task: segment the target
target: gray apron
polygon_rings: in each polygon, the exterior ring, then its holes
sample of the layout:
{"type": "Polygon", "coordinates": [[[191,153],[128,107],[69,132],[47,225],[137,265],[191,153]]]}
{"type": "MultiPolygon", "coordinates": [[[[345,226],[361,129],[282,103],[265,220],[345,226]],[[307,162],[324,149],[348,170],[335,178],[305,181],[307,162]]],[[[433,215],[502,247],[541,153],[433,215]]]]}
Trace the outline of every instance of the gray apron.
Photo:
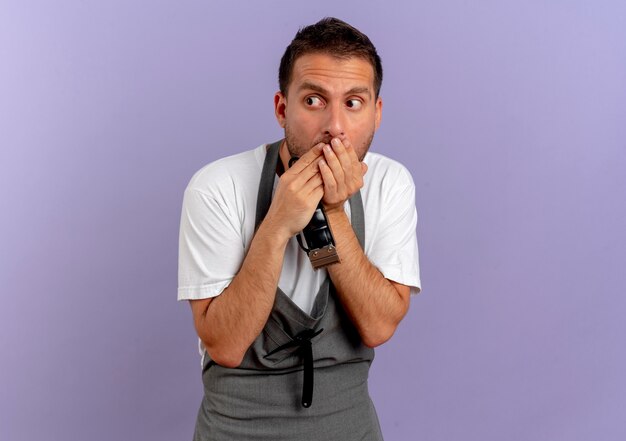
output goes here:
{"type": "MultiPolygon", "coordinates": [[[[374,350],[366,347],[340,304],[331,281],[328,276],[317,293],[311,313],[305,313],[278,287],[273,307],[265,327],[249,348],[239,368],[225,368],[215,363],[207,356],[202,373],[205,394],[197,418],[194,441],[234,441],[257,440],[280,441],[357,441],[383,441],[376,413],[368,392],[367,383],[369,368],[374,356],[374,350]]],[[[280,140],[269,147],[263,168],[257,202],[256,227],[262,222],[270,206],[276,169],[279,157],[280,140]]],[[[362,247],[364,238],[364,217],[360,193],[356,193],[350,200],[352,225],[362,247]]]]}

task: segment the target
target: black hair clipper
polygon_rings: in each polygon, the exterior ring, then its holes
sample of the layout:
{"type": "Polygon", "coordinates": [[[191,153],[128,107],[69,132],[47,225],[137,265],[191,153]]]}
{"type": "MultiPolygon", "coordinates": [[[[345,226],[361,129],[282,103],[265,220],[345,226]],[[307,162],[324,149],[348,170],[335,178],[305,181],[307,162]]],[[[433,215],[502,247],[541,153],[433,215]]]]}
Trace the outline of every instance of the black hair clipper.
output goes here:
{"type": "MultiPolygon", "coordinates": [[[[320,202],[313,215],[311,220],[304,228],[301,233],[295,235],[300,246],[307,254],[314,269],[322,268],[335,263],[339,263],[340,260],[336,250],[335,243],[322,203],[320,202]],[[301,237],[304,236],[304,241],[301,237]]],[[[289,162],[289,167],[299,159],[296,157],[292,157],[289,162]]]]}

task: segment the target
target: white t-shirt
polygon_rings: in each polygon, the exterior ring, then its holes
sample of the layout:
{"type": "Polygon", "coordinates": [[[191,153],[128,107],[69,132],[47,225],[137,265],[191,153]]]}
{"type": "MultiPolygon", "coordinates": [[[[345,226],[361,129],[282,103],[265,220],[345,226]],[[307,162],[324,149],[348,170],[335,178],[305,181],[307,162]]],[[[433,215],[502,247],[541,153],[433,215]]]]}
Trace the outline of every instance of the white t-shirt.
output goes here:
{"type": "MultiPolygon", "coordinates": [[[[228,286],[240,269],[254,234],[256,205],[261,173],[266,154],[266,144],[255,149],[221,159],[205,166],[194,175],[185,190],[181,217],[179,245],[178,300],[202,299],[217,296],[228,286]]],[[[368,166],[361,194],[363,199],[365,227],[365,254],[386,278],[411,287],[412,294],[420,291],[420,282],[416,228],[417,218],[413,181],[407,169],[399,163],[379,154],[368,152],[363,160],[368,166]]],[[[317,292],[327,275],[326,269],[314,271],[307,255],[299,247],[294,236],[286,248],[279,286],[303,311],[310,313],[317,292]]],[[[349,203],[345,202],[346,213],[350,213],[349,203]]],[[[274,188],[279,180],[276,176],[274,188]]]]}

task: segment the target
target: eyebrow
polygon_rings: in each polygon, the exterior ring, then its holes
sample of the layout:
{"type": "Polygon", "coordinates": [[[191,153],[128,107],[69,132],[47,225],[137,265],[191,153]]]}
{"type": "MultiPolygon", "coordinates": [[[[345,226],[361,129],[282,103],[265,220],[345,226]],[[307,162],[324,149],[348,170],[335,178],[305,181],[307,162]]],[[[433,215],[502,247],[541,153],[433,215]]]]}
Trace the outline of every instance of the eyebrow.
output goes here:
{"type": "MultiPolygon", "coordinates": [[[[328,91],[322,87],[309,81],[305,81],[300,85],[298,89],[299,91],[304,90],[310,90],[326,95],[328,94],[328,91]]],[[[360,94],[366,94],[371,97],[370,89],[367,87],[357,86],[347,91],[345,95],[360,94]]]]}

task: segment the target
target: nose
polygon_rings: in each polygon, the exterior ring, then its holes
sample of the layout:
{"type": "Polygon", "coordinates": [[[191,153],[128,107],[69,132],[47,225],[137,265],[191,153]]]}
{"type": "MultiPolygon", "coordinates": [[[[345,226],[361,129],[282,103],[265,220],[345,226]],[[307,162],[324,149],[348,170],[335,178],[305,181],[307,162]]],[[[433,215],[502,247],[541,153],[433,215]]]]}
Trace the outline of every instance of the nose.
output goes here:
{"type": "Polygon", "coordinates": [[[326,110],[325,135],[331,138],[335,138],[336,137],[343,140],[345,133],[345,127],[346,123],[345,116],[342,106],[339,104],[333,104],[335,105],[328,106],[326,110]]]}

